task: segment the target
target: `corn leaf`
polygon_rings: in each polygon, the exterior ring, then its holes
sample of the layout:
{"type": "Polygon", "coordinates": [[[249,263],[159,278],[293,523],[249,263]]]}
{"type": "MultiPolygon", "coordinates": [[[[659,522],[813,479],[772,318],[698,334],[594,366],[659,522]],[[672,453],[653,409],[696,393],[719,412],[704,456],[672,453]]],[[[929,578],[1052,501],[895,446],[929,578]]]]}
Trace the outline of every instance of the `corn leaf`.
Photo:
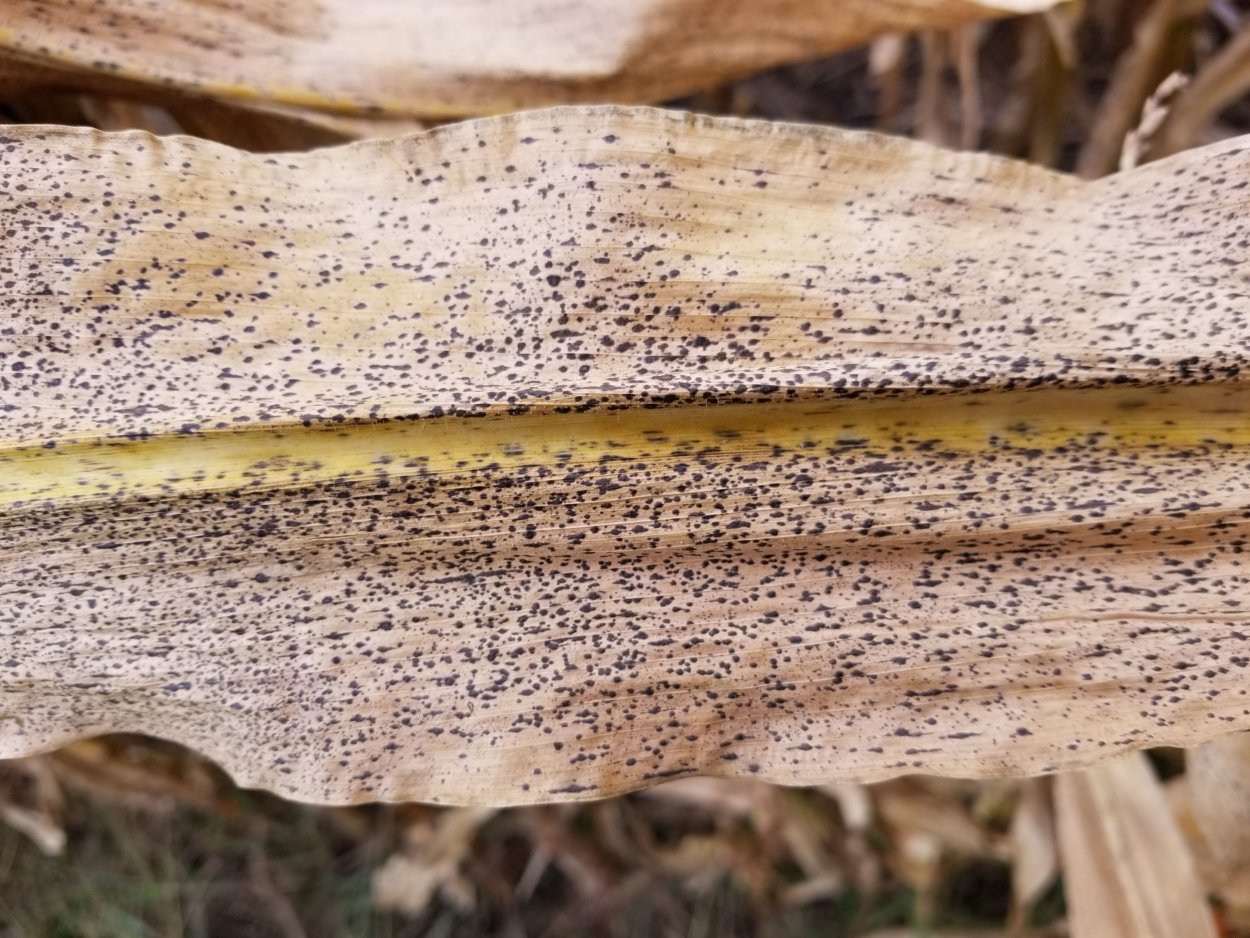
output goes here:
{"type": "Polygon", "coordinates": [[[499,112],[544,104],[604,101],[655,101],[685,94],[776,65],[853,47],[885,32],[940,28],[968,21],[1050,8],[1057,0],[786,0],[764,3],[741,0],[515,0],[321,0],[296,6],[267,0],[225,4],[217,0],[112,0],[106,5],[85,5],[69,0],[8,0],[0,30],[0,53],[14,62],[53,70],[57,83],[112,90],[178,91],[228,100],[267,101],[326,110],[430,117],[499,112]]]}
{"type": "Polygon", "coordinates": [[[1138,752],[1088,770],[1064,774],[1056,782],[1057,818],[1064,865],[1064,885],[1072,932],[1077,938],[1118,935],[1140,938],[1168,938],[1179,935],[1213,938],[1218,934],[1190,852],[1166,800],[1164,792],[1145,755],[1138,752]]]}
{"type": "Polygon", "coordinates": [[[1176,785],[1175,801],[1181,829],[1191,834],[1190,843],[1202,880],[1210,893],[1218,896],[1225,917],[1235,927],[1243,927],[1250,918],[1250,776],[1250,736],[1240,733],[1221,737],[1186,754],[1186,774],[1176,785]]]}
{"type": "Polygon", "coordinates": [[[900,774],[1017,775],[1072,768],[1155,743],[1190,745],[1249,725],[1245,591],[1247,343],[1250,146],[1235,140],[1091,183],[1000,159],[860,133],[596,107],[535,112],[303,154],[255,155],[187,138],[18,125],[0,132],[0,284],[0,756],[20,756],[108,730],[172,737],[215,758],[244,783],[319,802],[403,799],[490,804],[604,796],[684,774],[721,774],[803,783],[880,779],[900,774]]]}

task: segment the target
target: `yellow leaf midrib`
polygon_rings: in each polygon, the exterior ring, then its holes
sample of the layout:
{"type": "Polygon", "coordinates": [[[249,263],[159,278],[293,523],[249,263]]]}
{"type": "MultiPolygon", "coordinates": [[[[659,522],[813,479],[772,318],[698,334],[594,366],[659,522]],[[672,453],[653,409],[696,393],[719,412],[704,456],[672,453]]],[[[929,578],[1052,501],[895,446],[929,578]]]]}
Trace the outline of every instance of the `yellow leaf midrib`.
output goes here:
{"type": "Polygon", "coordinates": [[[924,451],[971,454],[1002,449],[1050,450],[1074,444],[1094,452],[1170,451],[1203,446],[1250,447],[1250,387],[1235,382],[1186,385],[1117,386],[783,401],[731,404],[697,404],[565,412],[539,407],[528,412],[336,424],[253,426],[247,429],[74,442],[58,446],[18,446],[0,450],[0,505],[12,510],[62,503],[139,497],[154,498],[227,491],[260,491],[357,480],[375,481],[450,474],[467,475],[481,469],[567,468],[613,460],[629,464],[633,472],[664,474],[674,461],[706,459],[768,459],[776,452],[874,450],[904,459],[924,451]]]}

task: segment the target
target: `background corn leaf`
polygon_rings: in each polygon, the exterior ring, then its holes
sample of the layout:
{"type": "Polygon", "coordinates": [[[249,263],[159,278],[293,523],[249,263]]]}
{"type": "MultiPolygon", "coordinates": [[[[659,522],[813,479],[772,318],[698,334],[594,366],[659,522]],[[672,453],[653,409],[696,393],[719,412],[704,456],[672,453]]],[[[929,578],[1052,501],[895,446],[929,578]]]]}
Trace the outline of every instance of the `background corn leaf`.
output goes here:
{"type": "Polygon", "coordinates": [[[141,86],[242,102],[267,101],[323,110],[424,117],[490,113],[554,103],[659,101],[766,68],[854,46],[884,32],[938,28],[974,20],[1047,9],[1057,0],[890,0],[774,0],[765,4],[748,0],[448,0],[318,0],[294,5],[268,0],[229,5],[211,0],[111,1],[107,6],[78,4],[70,0],[8,0],[0,30],[0,52],[12,62],[48,69],[43,80],[59,86],[134,92],[141,86]]]}
{"type": "Polygon", "coordinates": [[[1080,936],[1118,935],[1163,938],[1176,935],[1214,938],[1218,933],[1190,854],[1166,802],[1162,787],[1145,754],[1136,753],[1086,771],[1063,774],[1056,781],[1057,820],[1065,870],[1066,895],[1073,934],[1080,936]]]}

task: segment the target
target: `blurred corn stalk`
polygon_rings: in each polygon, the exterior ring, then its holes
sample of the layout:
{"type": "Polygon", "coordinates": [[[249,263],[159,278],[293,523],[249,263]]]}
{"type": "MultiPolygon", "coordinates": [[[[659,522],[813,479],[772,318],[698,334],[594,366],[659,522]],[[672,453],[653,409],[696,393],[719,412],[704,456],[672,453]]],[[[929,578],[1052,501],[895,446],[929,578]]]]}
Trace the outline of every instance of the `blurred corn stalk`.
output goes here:
{"type": "MultiPolygon", "coordinates": [[[[877,34],[869,69],[881,106],[873,122],[950,147],[995,149],[1050,166],[1067,161],[1088,177],[1104,175],[1126,160],[1125,141],[1133,139],[1132,164],[1224,137],[1217,115],[1250,88],[1245,14],[1232,5],[1158,0],[1130,16],[1121,2],[1068,5],[1004,25],[948,26],[1002,10],[984,3],[873,6],[859,16],[835,15],[822,3],[794,3],[780,14],[745,3],[715,10],[701,3],[587,5],[567,21],[515,6],[501,19],[498,7],[461,3],[422,12],[422,22],[405,26],[403,8],[327,5],[296,30],[259,3],[245,17],[217,5],[185,4],[177,17],[156,17],[139,4],[103,22],[84,21],[74,5],[17,2],[0,28],[0,87],[20,119],[193,133],[256,150],[302,149],[348,139],[389,137],[416,129],[419,122],[569,100],[655,100],[699,90],[771,66],[857,45],[877,34]],[[1015,43],[1008,94],[986,100],[985,51],[989,40],[1015,43]],[[1078,85],[1091,32],[1108,54],[1107,92],[1091,103],[1078,85]],[[397,37],[420,33],[434,38],[399,69],[397,37]],[[1156,92],[1176,72],[1194,77],[1170,98],[1156,92]],[[445,41],[472,27],[479,47],[445,41]]],[[[1075,934],[1212,934],[1202,895],[1216,892],[1234,914],[1242,905],[1236,879],[1241,836],[1236,741],[1201,749],[1186,777],[1201,795],[1192,803],[1176,795],[1180,824],[1167,812],[1158,781],[1138,756],[1060,779],[1057,807],[1043,785],[960,787],[955,798],[938,782],[893,782],[864,791],[849,783],[835,788],[845,827],[821,835],[771,804],[778,795],[743,782],[710,781],[693,799],[776,832],[806,877],[781,899],[795,903],[880,879],[879,861],[863,840],[869,823],[890,832],[884,863],[917,890],[917,921],[931,919],[944,863],[955,854],[1015,863],[1013,929],[1026,931],[1029,911],[1056,873],[1052,814],[1057,812],[1075,934]],[[1186,831],[1200,860],[1196,869],[1179,831],[1186,831]],[[998,819],[988,825],[974,817],[979,809],[998,819]]],[[[462,868],[475,832],[491,813],[470,809],[441,821],[422,819],[377,884],[382,902],[473,902],[462,868]]],[[[195,453],[172,456],[179,478],[143,477],[123,450],[88,450],[65,464],[103,492],[153,497],[163,488],[206,491],[195,453]]],[[[3,817],[50,852],[61,848],[59,784],[42,759],[16,761],[26,780],[4,805],[3,817]]],[[[722,839],[697,839],[652,854],[657,865],[701,888],[700,871],[723,870],[763,897],[769,883],[753,856],[722,839]]],[[[320,484],[315,461],[272,446],[262,451],[226,447],[211,465],[236,486],[281,475],[284,485],[320,484]]],[[[529,887],[550,863],[563,864],[591,895],[607,882],[595,859],[564,844],[561,826],[539,823],[529,887]]],[[[33,609],[56,608],[55,590],[78,589],[65,579],[43,593],[22,590],[20,626],[29,625],[33,609]]],[[[134,727],[133,715],[114,725],[100,714],[127,701],[105,689],[86,723],[97,729],[134,727]]],[[[9,488],[10,503],[21,510],[50,463],[31,461],[34,473],[9,488]]],[[[213,277],[230,275],[217,256],[186,254],[213,277]]],[[[765,177],[790,170],[760,154],[752,165],[765,177]]],[[[5,162],[20,192],[28,192],[19,157],[5,162]]],[[[4,715],[25,734],[29,718],[25,704],[4,715]]],[[[1107,419],[1095,432],[1142,442],[1107,419]]],[[[1230,434],[1223,445],[1241,445],[1234,428],[1203,424],[1202,431],[1230,434]]],[[[1186,729],[1173,727],[1153,739],[1184,742],[1186,729]]],[[[746,97],[732,91],[718,97],[737,111],[746,97]]],[[[664,799],[689,797],[677,786],[656,790],[664,799]]],[[[74,280],[53,292],[76,296],[84,281],[74,280]]],[[[602,115],[599,129],[615,135],[617,118],[602,115]]],[[[64,681],[64,657],[45,680],[64,681]]],[[[10,444],[30,442],[7,426],[10,444]]],[[[158,561],[138,552],[140,570],[158,561]]],[[[361,473],[350,459],[333,468],[361,473]]],[[[90,420],[73,431],[89,439],[90,420]]],[[[75,244],[87,257],[97,242],[75,244]]],[[[1183,446],[1210,443],[1201,433],[1183,446]]],[[[873,425],[848,412],[858,429],[873,425]]],[[[504,455],[518,444],[499,439],[504,455]]]]}

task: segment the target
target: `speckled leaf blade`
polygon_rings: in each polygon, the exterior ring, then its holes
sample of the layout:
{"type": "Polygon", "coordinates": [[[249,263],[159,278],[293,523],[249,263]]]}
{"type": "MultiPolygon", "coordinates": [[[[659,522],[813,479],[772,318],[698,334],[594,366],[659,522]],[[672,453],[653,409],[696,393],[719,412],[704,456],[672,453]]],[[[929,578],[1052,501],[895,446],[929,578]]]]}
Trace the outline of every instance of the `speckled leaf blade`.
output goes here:
{"type": "Polygon", "coordinates": [[[0,134],[6,320],[0,350],[0,755],[19,756],[93,733],[128,729],[173,738],[215,757],[242,781],[314,801],[407,799],[486,804],[597,797],[696,772],[802,783],[873,779],[920,771],[962,775],[1024,774],[1078,766],[1151,743],[1188,744],[1248,726],[1243,554],[1246,515],[1246,209],[1250,148],[1236,140],[1092,184],[999,159],[867,135],[640,110],[562,109],[451,126],[424,135],[295,155],[253,156],[197,140],[19,126],[0,134]]]}
{"type": "Polygon", "coordinates": [[[965,22],[1050,8],[1056,0],[770,0],[421,0],[307,0],[296,7],[271,0],[224,3],[209,0],[110,0],[106,7],[63,0],[8,0],[0,27],[0,52],[22,63],[58,70],[57,80],[90,88],[144,85],[151,94],[175,90],[235,101],[267,101],[329,110],[429,117],[492,113],[550,104],[585,102],[653,102],[684,95],[774,66],[812,58],[859,45],[882,33],[949,27],[965,22]]]}

